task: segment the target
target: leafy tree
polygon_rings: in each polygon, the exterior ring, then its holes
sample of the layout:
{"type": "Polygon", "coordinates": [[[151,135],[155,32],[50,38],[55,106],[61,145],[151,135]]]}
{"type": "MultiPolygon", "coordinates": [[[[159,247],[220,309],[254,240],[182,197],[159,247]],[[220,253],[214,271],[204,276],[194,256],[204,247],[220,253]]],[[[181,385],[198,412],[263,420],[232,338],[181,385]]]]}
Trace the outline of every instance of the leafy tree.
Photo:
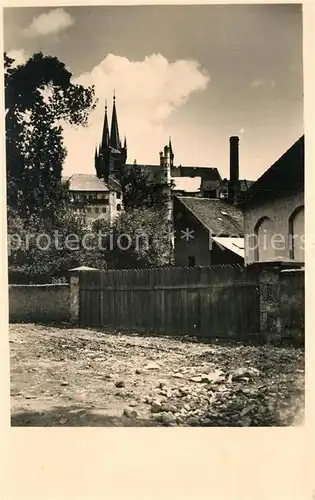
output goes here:
{"type": "Polygon", "coordinates": [[[6,153],[7,163],[7,197],[8,205],[27,217],[33,214],[39,214],[43,218],[55,218],[56,209],[63,201],[65,194],[65,188],[61,182],[62,167],[66,156],[62,133],[64,124],[87,126],[89,113],[95,108],[94,87],[83,88],[83,86],[71,83],[71,74],[57,58],[48,56],[39,53],[34,55],[24,64],[14,67],[14,61],[5,54],[6,153]]]}
{"type": "Polygon", "coordinates": [[[167,199],[167,195],[166,195],[162,184],[150,179],[149,175],[145,172],[145,167],[134,164],[133,166],[123,169],[119,179],[122,186],[124,208],[128,211],[135,208],[164,209],[167,199]]]}
{"type": "Polygon", "coordinates": [[[165,218],[161,218],[161,211],[157,209],[147,208],[135,208],[132,210],[122,212],[111,227],[104,221],[97,221],[93,228],[95,232],[104,234],[102,245],[104,250],[98,253],[98,261],[102,262],[106,261],[108,268],[118,268],[122,269],[133,268],[153,267],[166,265],[170,263],[171,254],[169,243],[168,227],[165,218]]]}

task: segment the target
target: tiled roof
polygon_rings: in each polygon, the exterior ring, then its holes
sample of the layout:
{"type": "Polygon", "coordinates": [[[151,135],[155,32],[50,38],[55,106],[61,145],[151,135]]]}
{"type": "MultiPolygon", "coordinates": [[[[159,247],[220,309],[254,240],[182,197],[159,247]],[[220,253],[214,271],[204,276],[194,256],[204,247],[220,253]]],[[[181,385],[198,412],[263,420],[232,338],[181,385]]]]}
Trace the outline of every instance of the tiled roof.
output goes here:
{"type": "Polygon", "coordinates": [[[152,178],[156,178],[162,174],[163,172],[163,167],[162,167],[159,165],[153,165],[135,164],[127,164],[122,168],[132,169],[134,166],[143,168],[146,173],[152,178]]]}
{"type": "Polygon", "coordinates": [[[70,177],[69,182],[70,182],[69,189],[71,191],[104,191],[108,192],[109,190],[108,186],[94,174],[74,174],[70,177]]]}
{"type": "Polygon", "coordinates": [[[173,168],[172,171],[172,176],[200,177],[204,180],[213,180],[211,181],[221,180],[221,177],[217,168],[216,167],[202,166],[184,166],[180,165],[173,168]]]}
{"type": "Polygon", "coordinates": [[[210,231],[213,236],[233,236],[243,237],[244,233],[244,224],[242,211],[234,205],[223,200],[206,198],[190,197],[180,197],[176,197],[185,208],[205,227],[210,231]]]}
{"type": "Polygon", "coordinates": [[[282,196],[289,193],[293,193],[304,189],[304,136],[303,136],[288,150],[255,182],[251,186],[247,191],[245,200],[248,202],[257,202],[259,201],[282,196]]]}
{"type": "MultiPolygon", "coordinates": [[[[216,167],[198,166],[183,166],[175,166],[171,168],[171,173],[172,177],[200,177],[204,180],[210,180],[215,181],[221,180],[221,177],[216,167]]],[[[146,165],[136,164],[142,167],[151,175],[156,175],[163,171],[163,167],[159,165],[146,165]]],[[[132,164],[126,164],[126,167],[129,168],[133,166],[132,164]]]]}
{"type": "Polygon", "coordinates": [[[200,191],[201,181],[201,177],[193,177],[195,178],[187,177],[173,177],[172,180],[174,184],[174,191],[183,191],[189,193],[193,193],[198,192],[200,191]]]}

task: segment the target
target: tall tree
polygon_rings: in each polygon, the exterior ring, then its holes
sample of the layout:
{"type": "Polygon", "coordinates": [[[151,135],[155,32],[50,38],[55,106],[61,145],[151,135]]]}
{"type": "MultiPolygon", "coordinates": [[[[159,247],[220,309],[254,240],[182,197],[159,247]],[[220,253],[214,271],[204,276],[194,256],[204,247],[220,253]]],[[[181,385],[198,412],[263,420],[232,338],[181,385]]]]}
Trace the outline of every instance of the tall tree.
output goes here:
{"type": "Polygon", "coordinates": [[[65,189],[61,182],[62,167],[66,156],[66,151],[63,141],[63,127],[65,123],[76,125],[86,126],[88,122],[88,116],[95,106],[94,88],[71,83],[72,75],[56,57],[45,56],[41,53],[36,53],[25,64],[14,66],[14,61],[5,54],[5,86],[6,132],[7,184],[8,205],[14,208],[24,216],[39,214],[46,219],[55,219],[56,209],[64,201],[65,189]]]}
{"type": "Polygon", "coordinates": [[[167,198],[162,184],[150,179],[143,166],[137,165],[136,164],[128,168],[125,168],[120,175],[120,181],[122,186],[123,196],[123,202],[125,210],[143,208],[165,210],[167,198]]]}

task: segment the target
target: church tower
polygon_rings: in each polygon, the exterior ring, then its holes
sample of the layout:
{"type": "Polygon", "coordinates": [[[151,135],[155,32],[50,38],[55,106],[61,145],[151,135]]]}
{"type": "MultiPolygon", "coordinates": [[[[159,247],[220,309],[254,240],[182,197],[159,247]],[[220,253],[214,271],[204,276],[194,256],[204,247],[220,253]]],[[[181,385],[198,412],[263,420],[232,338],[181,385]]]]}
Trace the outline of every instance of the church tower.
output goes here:
{"type": "Polygon", "coordinates": [[[95,168],[97,177],[101,178],[107,181],[110,174],[116,176],[119,180],[120,173],[127,160],[127,142],[125,138],[123,147],[121,146],[116,106],[116,98],[114,93],[113,100],[113,106],[110,132],[109,134],[109,129],[107,113],[107,101],[105,104],[105,113],[103,125],[102,137],[99,150],[95,152],[95,168]]]}

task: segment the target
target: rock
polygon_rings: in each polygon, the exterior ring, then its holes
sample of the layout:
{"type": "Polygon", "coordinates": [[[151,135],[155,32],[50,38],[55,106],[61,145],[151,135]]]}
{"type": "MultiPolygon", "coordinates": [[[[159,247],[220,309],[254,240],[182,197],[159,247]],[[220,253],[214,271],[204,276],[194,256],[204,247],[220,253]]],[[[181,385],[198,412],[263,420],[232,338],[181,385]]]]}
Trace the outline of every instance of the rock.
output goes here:
{"type": "Polygon", "coordinates": [[[70,384],[66,381],[61,381],[60,384],[62,386],[67,386],[70,384]]]}
{"type": "Polygon", "coordinates": [[[138,369],[136,369],[135,372],[135,374],[141,374],[141,371],[138,369]]]}
{"type": "Polygon", "coordinates": [[[115,385],[117,388],[121,388],[125,387],[125,382],[122,380],[117,381],[115,383],[115,385]]]}
{"type": "Polygon", "coordinates": [[[163,390],[160,390],[159,392],[158,390],[158,394],[165,397],[165,395],[166,397],[168,393],[166,392],[168,391],[163,390]]]}
{"type": "Polygon", "coordinates": [[[158,363],[152,361],[148,363],[147,362],[146,368],[150,370],[156,370],[160,369],[160,367],[158,363]]]}
{"type": "Polygon", "coordinates": [[[191,377],[189,380],[192,382],[201,383],[203,381],[201,376],[193,376],[195,377],[191,377]]]}
{"type": "Polygon", "coordinates": [[[209,426],[211,425],[211,420],[209,418],[206,418],[202,419],[200,423],[202,424],[200,425],[209,426]]]}
{"type": "Polygon", "coordinates": [[[180,373],[174,373],[171,375],[175,378],[180,378],[180,379],[184,378],[184,375],[180,373]]]}
{"type": "Polygon", "coordinates": [[[232,381],[243,380],[241,379],[248,378],[254,378],[260,376],[260,372],[258,369],[250,367],[246,367],[242,368],[242,367],[235,370],[231,373],[232,381]]]}
{"type": "Polygon", "coordinates": [[[33,395],[25,395],[25,399],[37,399],[37,396],[33,395]]]}
{"type": "Polygon", "coordinates": [[[172,412],[162,412],[160,415],[160,416],[159,420],[167,424],[168,424],[176,423],[176,418],[172,412]]]}
{"type": "Polygon", "coordinates": [[[224,379],[225,375],[223,371],[221,370],[217,370],[213,372],[206,375],[202,375],[202,382],[213,383],[222,382],[224,379]]]}
{"type": "Polygon", "coordinates": [[[151,413],[158,413],[162,411],[162,406],[160,402],[156,401],[154,401],[151,406],[151,413]]]}
{"type": "Polygon", "coordinates": [[[129,406],[134,407],[138,406],[137,405],[137,402],[131,402],[129,405],[129,406]]]}
{"type": "Polygon", "coordinates": [[[165,389],[167,385],[168,384],[164,381],[160,381],[158,384],[158,388],[163,389],[165,389]]]}
{"type": "Polygon", "coordinates": [[[162,406],[162,411],[165,412],[172,412],[172,413],[176,412],[177,409],[176,406],[173,405],[168,403],[163,403],[162,406]]]}
{"type": "Polygon", "coordinates": [[[190,389],[186,387],[182,387],[184,388],[179,388],[178,391],[179,392],[181,397],[186,396],[190,393],[190,389]]]}
{"type": "Polygon", "coordinates": [[[67,418],[61,418],[59,421],[60,424],[63,425],[67,423],[68,422],[67,418]]]}
{"type": "Polygon", "coordinates": [[[247,427],[251,426],[252,420],[249,418],[245,418],[247,419],[243,419],[241,422],[241,426],[243,427],[247,427]]]}
{"type": "Polygon", "coordinates": [[[103,376],[105,377],[103,378],[108,379],[112,379],[112,375],[111,374],[107,374],[103,376]]]}
{"type": "Polygon", "coordinates": [[[191,409],[190,405],[188,404],[184,404],[183,408],[187,411],[190,411],[191,409]]]}
{"type": "Polygon", "coordinates": [[[195,416],[188,418],[186,423],[191,426],[196,426],[200,425],[200,419],[195,416]]]}
{"type": "Polygon", "coordinates": [[[125,408],[127,409],[124,409],[123,415],[128,417],[129,418],[136,418],[138,417],[138,413],[134,410],[129,408],[125,408]]]}
{"type": "Polygon", "coordinates": [[[152,404],[152,398],[145,398],[144,401],[145,404],[152,404]]]}

